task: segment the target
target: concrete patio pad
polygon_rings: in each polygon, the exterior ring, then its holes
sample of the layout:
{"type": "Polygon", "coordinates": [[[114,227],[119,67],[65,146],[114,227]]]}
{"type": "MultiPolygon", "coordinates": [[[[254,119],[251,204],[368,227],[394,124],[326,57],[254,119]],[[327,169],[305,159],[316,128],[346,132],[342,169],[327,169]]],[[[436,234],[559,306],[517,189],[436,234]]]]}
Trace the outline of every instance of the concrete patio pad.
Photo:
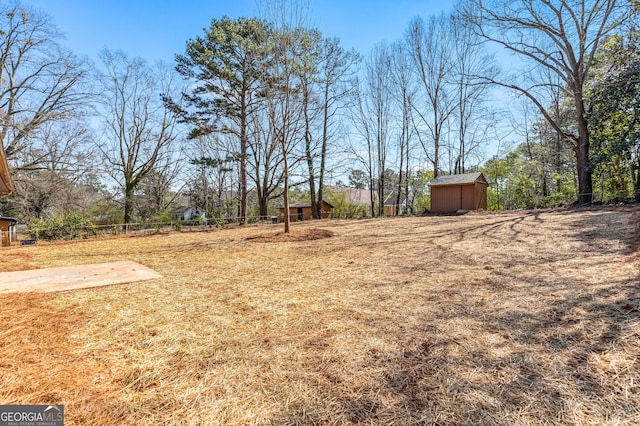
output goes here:
{"type": "Polygon", "coordinates": [[[61,267],[0,273],[0,293],[37,291],[52,292],[119,284],[129,283],[162,277],[159,273],[141,264],[131,261],[121,261],[117,262],[61,267]]]}

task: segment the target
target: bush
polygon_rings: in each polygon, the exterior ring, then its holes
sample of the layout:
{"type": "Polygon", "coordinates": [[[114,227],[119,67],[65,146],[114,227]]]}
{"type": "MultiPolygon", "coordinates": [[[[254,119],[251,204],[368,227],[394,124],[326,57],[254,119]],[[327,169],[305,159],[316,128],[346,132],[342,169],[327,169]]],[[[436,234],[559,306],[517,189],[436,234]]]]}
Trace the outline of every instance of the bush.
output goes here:
{"type": "Polygon", "coordinates": [[[81,238],[86,238],[98,235],[98,229],[91,221],[88,214],[77,212],[56,215],[46,219],[34,219],[28,226],[27,230],[33,239],[56,240],[67,240],[81,238]]]}

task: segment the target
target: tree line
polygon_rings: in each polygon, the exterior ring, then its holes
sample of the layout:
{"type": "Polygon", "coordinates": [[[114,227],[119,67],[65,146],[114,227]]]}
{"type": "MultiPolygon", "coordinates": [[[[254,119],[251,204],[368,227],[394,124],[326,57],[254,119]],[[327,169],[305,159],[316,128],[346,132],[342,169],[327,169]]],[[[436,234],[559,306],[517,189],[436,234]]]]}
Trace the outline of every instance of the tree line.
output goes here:
{"type": "Polygon", "coordinates": [[[320,217],[321,201],[331,195],[328,183],[357,187],[369,192],[369,215],[384,215],[384,200],[407,204],[406,212],[419,213],[429,208],[427,182],[441,174],[483,171],[490,182],[489,205],[493,208],[527,208],[640,197],[640,145],[638,141],[638,63],[637,2],[616,0],[562,0],[544,1],[460,0],[451,13],[411,20],[400,40],[378,44],[366,57],[308,24],[309,4],[274,0],[266,3],[263,18],[214,18],[204,32],[187,41],[185,51],[176,54],[175,63],[151,65],[122,51],[103,50],[96,65],[63,48],[59,31],[46,15],[18,1],[1,7],[0,25],[0,133],[15,185],[15,195],[0,201],[0,212],[28,221],[84,211],[89,221],[117,223],[170,219],[172,206],[195,206],[207,216],[233,217],[242,222],[251,216],[274,215],[274,203],[288,205],[290,199],[310,201],[315,217],[320,217]],[[505,63],[499,48],[511,53],[512,70],[497,66],[505,63]]]}

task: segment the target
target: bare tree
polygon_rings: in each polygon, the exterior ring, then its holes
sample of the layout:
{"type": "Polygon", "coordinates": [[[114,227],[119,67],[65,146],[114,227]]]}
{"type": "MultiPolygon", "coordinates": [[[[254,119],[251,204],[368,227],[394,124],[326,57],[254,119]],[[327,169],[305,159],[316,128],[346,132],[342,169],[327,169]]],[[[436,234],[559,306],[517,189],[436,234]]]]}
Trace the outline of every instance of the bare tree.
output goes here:
{"type": "Polygon", "coordinates": [[[153,71],[141,58],[129,59],[122,51],[114,52],[104,50],[101,55],[105,70],[100,79],[103,90],[102,94],[105,122],[105,131],[104,140],[100,148],[109,167],[108,172],[121,185],[124,196],[124,219],[125,225],[131,222],[133,210],[133,194],[142,179],[169,155],[169,148],[176,138],[176,118],[161,101],[161,94],[169,95],[173,92],[174,74],[166,67],[160,66],[153,71]]]}
{"type": "Polygon", "coordinates": [[[66,120],[61,122],[53,122],[45,123],[35,130],[29,139],[34,142],[28,148],[19,152],[13,160],[23,164],[32,163],[37,159],[37,167],[17,169],[14,174],[16,189],[14,200],[16,208],[24,219],[30,219],[68,212],[78,209],[87,210],[95,197],[84,183],[86,174],[92,170],[96,164],[90,150],[93,134],[79,121],[66,120]]]}
{"type": "MultiPolygon", "coordinates": [[[[352,94],[354,99],[351,104],[350,113],[353,126],[360,140],[354,143],[354,139],[350,139],[349,145],[347,149],[348,153],[362,166],[367,177],[367,186],[369,190],[370,202],[370,213],[373,217],[376,214],[374,190],[375,191],[376,162],[374,158],[375,152],[374,148],[375,144],[375,122],[371,119],[370,104],[363,84],[357,79],[357,91],[352,94]],[[364,146],[359,143],[364,141],[364,146]]],[[[359,180],[357,187],[362,186],[362,173],[357,173],[359,180]]],[[[357,170],[351,170],[353,174],[357,170]]]]}
{"type": "Polygon", "coordinates": [[[299,87],[304,125],[303,135],[304,141],[304,155],[308,173],[308,182],[311,201],[311,209],[315,217],[321,201],[316,200],[316,157],[320,138],[315,138],[314,126],[320,116],[320,109],[318,93],[318,86],[322,55],[322,34],[316,30],[303,31],[294,47],[294,55],[299,58],[299,64],[296,68],[299,87]]]}
{"type": "Polygon", "coordinates": [[[269,124],[274,140],[278,142],[282,161],[283,184],[284,224],[284,233],[290,233],[289,202],[290,170],[290,154],[304,136],[304,110],[300,101],[300,82],[297,74],[300,67],[300,58],[296,56],[296,43],[305,37],[306,30],[299,28],[292,29],[288,27],[277,29],[274,35],[273,57],[265,74],[268,80],[265,86],[267,110],[269,124]]]}
{"type": "Polygon", "coordinates": [[[494,64],[494,57],[485,53],[483,41],[464,20],[454,15],[451,19],[451,27],[453,39],[452,58],[453,62],[452,83],[456,86],[457,100],[454,112],[452,117],[457,125],[457,148],[451,147],[454,152],[455,162],[453,169],[453,173],[465,173],[467,161],[485,140],[486,131],[491,122],[491,115],[487,110],[486,97],[489,86],[480,83],[479,76],[494,78],[498,75],[499,70],[494,64]]]}
{"type": "Polygon", "coordinates": [[[323,41],[322,55],[320,67],[322,125],[320,151],[320,163],[318,175],[318,185],[316,203],[315,218],[321,218],[320,210],[323,198],[325,176],[327,169],[327,156],[330,142],[335,136],[335,128],[337,115],[344,106],[355,86],[353,76],[361,59],[360,55],[354,50],[346,51],[340,45],[338,39],[330,38],[323,41]]]}
{"type": "Polygon", "coordinates": [[[351,147],[351,152],[363,166],[369,175],[369,188],[371,200],[371,215],[383,215],[385,187],[385,172],[390,144],[390,123],[392,79],[389,70],[391,63],[390,48],[384,44],[380,44],[375,47],[370,56],[365,62],[365,80],[360,84],[358,93],[356,93],[351,114],[353,123],[362,140],[366,145],[365,152],[359,147],[351,147]]]}
{"type": "Polygon", "coordinates": [[[457,105],[457,98],[450,82],[450,75],[454,69],[453,54],[453,36],[451,26],[451,21],[448,16],[442,14],[430,18],[426,24],[421,18],[416,18],[411,22],[407,36],[407,42],[420,84],[422,102],[417,98],[414,108],[417,123],[426,126],[428,130],[427,135],[417,131],[417,136],[427,157],[433,165],[434,177],[437,177],[440,169],[440,151],[444,136],[445,128],[457,105]],[[432,142],[432,148],[427,144],[432,142]]]}
{"type": "Polygon", "coordinates": [[[306,54],[310,54],[313,30],[305,29],[308,23],[310,10],[308,0],[287,1],[283,0],[266,0],[259,5],[269,21],[273,23],[274,30],[271,34],[271,45],[270,58],[264,77],[268,116],[274,138],[279,142],[282,157],[283,175],[284,233],[290,233],[289,201],[290,165],[289,155],[305,135],[305,117],[304,98],[300,76],[305,67],[306,54]]]}
{"type": "Polygon", "coordinates": [[[409,190],[412,128],[411,124],[412,120],[412,104],[414,103],[415,91],[415,86],[413,83],[410,61],[405,43],[399,42],[394,43],[391,47],[391,65],[390,69],[393,79],[393,91],[396,103],[400,110],[401,119],[400,130],[398,137],[398,146],[399,170],[398,185],[396,189],[396,197],[395,201],[396,205],[400,204],[403,192],[405,197],[409,197],[409,190]]]}
{"type": "Polygon", "coordinates": [[[578,201],[584,203],[592,202],[592,172],[590,162],[590,142],[585,103],[585,87],[597,51],[607,34],[612,34],[629,16],[633,2],[621,0],[467,0],[459,4],[459,12],[484,39],[501,46],[525,62],[528,70],[545,69],[559,77],[559,84],[536,80],[533,73],[521,73],[510,80],[499,81],[487,76],[486,81],[521,93],[534,103],[547,121],[573,147],[576,157],[579,190],[578,201]],[[573,102],[575,121],[575,131],[570,131],[559,124],[547,104],[548,89],[554,87],[567,93],[573,102]]]}
{"type": "Polygon", "coordinates": [[[265,110],[260,114],[255,114],[252,118],[250,125],[254,139],[250,147],[250,154],[248,160],[250,171],[250,175],[254,183],[257,195],[259,211],[259,215],[264,218],[268,213],[268,205],[269,201],[282,195],[282,184],[283,176],[282,169],[283,157],[280,152],[280,141],[276,139],[274,129],[270,125],[269,111],[265,110]]]}
{"type": "MultiPolygon", "coordinates": [[[[81,85],[87,72],[87,65],[61,47],[56,41],[61,37],[46,15],[15,2],[7,5],[0,6],[0,84],[0,150],[4,150],[8,159],[12,160],[13,166],[20,169],[37,167],[47,156],[22,156],[24,163],[15,160],[21,153],[32,148],[37,141],[32,138],[36,130],[46,124],[64,119],[77,114],[86,98],[86,93],[82,90],[81,85]]],[[[38,148],[43,155],[44,145],[38,148]]],[[[5,154],[0,153],[0,161],[5,154]]]]}

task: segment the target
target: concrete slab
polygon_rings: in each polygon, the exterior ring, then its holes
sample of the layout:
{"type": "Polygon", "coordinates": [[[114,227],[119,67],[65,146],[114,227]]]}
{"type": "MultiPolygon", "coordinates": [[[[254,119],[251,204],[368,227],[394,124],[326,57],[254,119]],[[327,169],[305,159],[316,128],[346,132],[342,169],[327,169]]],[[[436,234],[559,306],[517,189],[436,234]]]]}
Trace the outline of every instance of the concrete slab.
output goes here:
{"type": "Polygon", "coordinates": [[[52,292],[128,283],[162,277],[159,273],[141,264],[131,261],[116,262],[51,268],[24,271],[6,272],[0,273],[0,293],[37,291],[52,292]]]}

